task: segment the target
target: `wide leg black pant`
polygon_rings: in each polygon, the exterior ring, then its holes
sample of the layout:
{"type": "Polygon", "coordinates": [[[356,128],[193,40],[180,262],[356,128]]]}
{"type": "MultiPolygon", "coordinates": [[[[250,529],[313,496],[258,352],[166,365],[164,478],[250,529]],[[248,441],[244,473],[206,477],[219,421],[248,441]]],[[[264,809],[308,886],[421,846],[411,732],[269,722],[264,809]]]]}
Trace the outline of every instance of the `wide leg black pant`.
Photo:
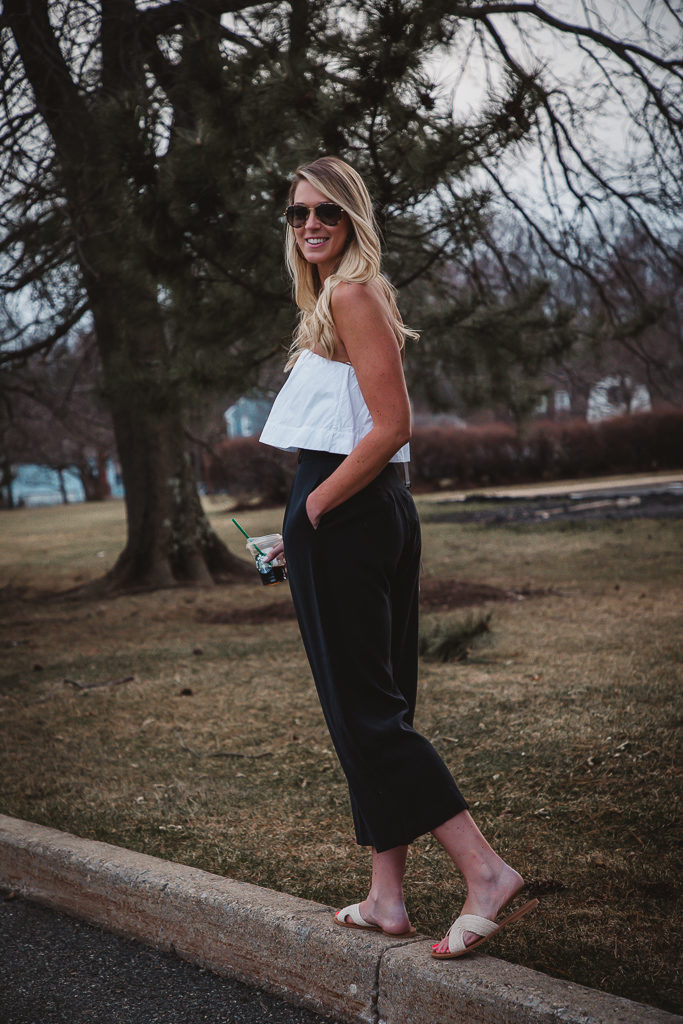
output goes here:
{"type": "Polygon", "coordinates": [[[307,497],[340,463],[345,456],[303,450],[285,514],[283,533],[290,586],[302,636],[329,731],[348,782],[357,841],[383,851],[410,842],[468,807],[447,768],[430,743],[413,728],[417,685],[418,586],[421,543],[419,521],[412,497],[391,463],[362,491],[324,515],[315,531],[304,509],[307,497]]]}

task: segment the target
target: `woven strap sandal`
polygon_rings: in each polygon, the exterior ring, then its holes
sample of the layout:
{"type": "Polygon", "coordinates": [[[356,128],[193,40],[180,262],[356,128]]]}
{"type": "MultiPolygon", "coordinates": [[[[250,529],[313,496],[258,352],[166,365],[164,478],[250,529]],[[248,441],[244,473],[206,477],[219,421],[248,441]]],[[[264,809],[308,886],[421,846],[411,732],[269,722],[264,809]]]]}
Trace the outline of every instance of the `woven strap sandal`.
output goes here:
{"type": "Polygon", "coordinates": [[[412,936],[416,934],[416,930],[412,928],[405,932],[401,933],[391,933],[384,930],[378,925],[367,922],[362,916],[360,912],[360,904],[356,903],[348,906],[336,912],[334,919],[336,923],[344,927],[375,931],[393,938],[402,938],[412,936]],[[350,921],[345,920],[348,917],[350,921]]]}
{"type": "Polygon", "coordinates": [[[476,915],[464,914],[457,918],[449,930],[448,935],[448,952],[438,952],[434,950],[431,955],[437,959],[454,959],[472,951],[485,942],[507,925],[517,920],[538,906],[538,899],[533,899],[513,913],[499,922],[494,922],[490,920],[476,915]],[[469,945],[465,945],[464,938],[465,931],[481,936],[469,945]]]}

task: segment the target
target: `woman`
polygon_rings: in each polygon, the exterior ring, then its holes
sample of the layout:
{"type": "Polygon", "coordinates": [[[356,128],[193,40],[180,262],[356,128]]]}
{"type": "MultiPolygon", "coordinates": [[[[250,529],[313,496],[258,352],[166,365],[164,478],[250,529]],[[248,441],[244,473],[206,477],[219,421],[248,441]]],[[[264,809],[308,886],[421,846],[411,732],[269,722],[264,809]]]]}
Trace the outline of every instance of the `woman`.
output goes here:
{"type": "Polygon", "coordinates": [[[291,372],[271,411],[260,441],[289,450],[300,450],[298,470],[285,514],[282,544],[270,554],[286,553],[291,590],[303,640],[331,737],[348,781],[357,842],[372,847],[372,884],[367,898],[336,913],[338,925],[378,930],[392,936],[413,934],[404,905],[402,885],[408,846],[418,836],[431,831],[463,874],[469,889],[462,915],[432,952],[435,957],[459,957],[536,904],[534,900],[499,924],[493,923],[502,907],[522,888],[523,879],[491,849],[476,826],[450,773],[430,743],[413,728],[417,681],[417,616],[420,533],[414,502],[396,469],[409,458],[410,408],[402,368],[405,338],[417,336],[402,325],[392,289],[380,270],[380,245],[368,191],[356,171],[338,158],[324,157],[296,170],[287,211],[287,260],[300,313],[287,367],[291,372]]]}

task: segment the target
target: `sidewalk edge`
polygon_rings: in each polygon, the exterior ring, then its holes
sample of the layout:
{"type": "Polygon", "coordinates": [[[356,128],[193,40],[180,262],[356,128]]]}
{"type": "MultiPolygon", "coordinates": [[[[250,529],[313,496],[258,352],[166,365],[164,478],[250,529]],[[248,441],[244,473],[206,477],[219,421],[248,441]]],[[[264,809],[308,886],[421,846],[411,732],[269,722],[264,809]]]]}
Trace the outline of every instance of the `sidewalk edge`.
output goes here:
{"type": "Polygon", "coordinates": [[[336,927],[329,907],[288,895],[0,814],[0,886],[58,910],[162,949],[217,972],[266,989],[290,1001],[351,1024],[672,1024],[682,1017],[478,954],[453,963],[436,963],[429,957],[430,940],[419,936],[408,941],[336,927]]]}

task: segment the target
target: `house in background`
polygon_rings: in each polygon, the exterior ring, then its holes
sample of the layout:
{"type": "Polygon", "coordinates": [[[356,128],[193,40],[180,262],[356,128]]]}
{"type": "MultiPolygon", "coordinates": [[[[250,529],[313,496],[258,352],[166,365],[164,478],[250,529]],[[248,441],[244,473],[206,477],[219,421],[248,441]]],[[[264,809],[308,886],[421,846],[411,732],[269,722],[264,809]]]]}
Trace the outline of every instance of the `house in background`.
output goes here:
{"type": "Polygon", "coordinates": [[[253,436],[261,432],[271,409],[274,400],[261,397],[250,397],[242,396],[224,412],[227,436],[231,438],[236,437],[248,437],[253,436]]]}
{"type": "Polygon", "coordinates": [[[650,393],[646,386],[641,384],[634,384],[630,377],[608,376],[599,381],[591,388],[588,399],[586,418],[589,422],[593,422],[620,415],[625,415],[631,413],[650,411],[652,407],[650,393]]]}
{"type": "Polygon", "coordinates": [[[562,416],[565,417],[571,415],[572,406],[570,393],[565,389],[556,389],[549,395],[543,395],[540,400],[534,411],[535,415],[541,417],[545,417],[551,414],[558,417],[562,416]]]}
{"type": "Polygon", "coordinates": [[[615,374],[604,377],[574,395],[566,388],[554,388],[542,397],[534,411],[537,417],[554,419],[585,418],[589,422],[595,422],[613,417],[652,410],[651,398],[648,388],[643,384],[636,384],[630,377],[615,374]]]}

